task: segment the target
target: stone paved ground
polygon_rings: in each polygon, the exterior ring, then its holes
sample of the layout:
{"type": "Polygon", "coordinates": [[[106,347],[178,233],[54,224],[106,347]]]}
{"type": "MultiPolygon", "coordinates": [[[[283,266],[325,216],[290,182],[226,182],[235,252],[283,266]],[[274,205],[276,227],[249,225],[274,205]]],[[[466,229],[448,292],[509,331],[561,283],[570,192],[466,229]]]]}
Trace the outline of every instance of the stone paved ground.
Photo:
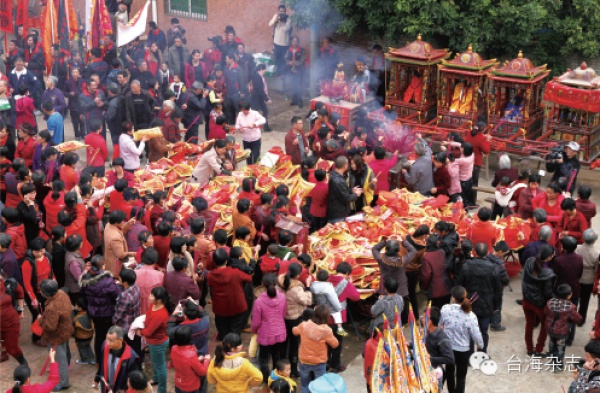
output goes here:
{"type": "MultiPolygon", "coordinates": [[[[561,392],[563,387],[567,391],[571,378],[568,373],[554,374],[547,371],[536,372],[531,370],[525,371],[527,364],[523,364],[521,373],[509,373],[506,362],[514,355],[513,360],[517,358],[525,362],[526,356],[524,345],[524,321],[522,309],[514,302],[520,297],[520,275],[511,279],[512,293],[506,288],[504,295],[503,324],[509,328],[504,332],[498,333],[491,332],[489,354],[499,364],[497,376],[485,376],[479,371],[469,370],[467,381],[467,392],[491,392],[495,393],[512,392],[561,392]]],[[[308,112],[306,100],[304,110],[289,106],[289,101],[284,100],[283,96],[272,92],[274,104],[270,109],[272,114],[270,121],[271,127],[276,131],[263,134],[263,152],[274,146],[283,146],[283,137],[289,128],[291,116],[304,115],[308,112]]],[[[344,341],[343,362],[349,364],[349,368],[342,374],[347,382],[349,393],[365,392],[361,353],[365,339],[358,339],[354,333],[344,341]]],[[[26,318],[21,328],[20,343],[32,368],[32,381],[37,382],[45,380],[46,376],[40,377],[39,372],[46,358],[46,351],[32,345],[29,339],[29,330],[30,315],[26,311],[26,318]]],[[[67,392],[76,393],[93,391],[90,387],[95,371],[95,366],[74,364],[74,360],[79,358],[73,340],[71,346],[73,368],[70,373],[71,388],[67,392]]],[[[591,327],[592,321],[589,317],[584,327],[579,329],[573,345],[567,349],[567,355],[584,356],[583,347],[587,341],[587,334],[591,327]]],[[[12,358],[7,362],[0,364],[0,393],[12,386],[12,375],[16,362],[12,358]]],[[[585,170],[580,176],[581,181],[593,186],[593,201],[600,205],[600,185],[596,180],[596,173],[585,170]]],[[[67,119],[66,130],[66,139],[73,140],[73,130],[67,119]]],[[[174,392],[173,381],[173,371],[169,369],[169,393],[174,392]]],[[[597,308],[595,297],[590,308],[589,315],[593,315],[597,308]]],[[[250,334],[243,334],[245,346],[249,342],[250,334]]],[[[600,226],[599,218],[595,218],[593,224],[596,229],[600,226]]],[[[43,119],[39,118],[40,130],[44,128],[43,119]]],[[[211,325],[210,337],[214,335],[214,324],[211,325]]],[[[479,193],[481,205],[485,196],[479,193]]],[[[145,369],[151,376],[151,365],[145,369]]],[[[483,178],[479,184],[486,185],[487,181],[483,178]]],[[[352,326],[348,326],[347,331],[353,332],[352,326]]]]}

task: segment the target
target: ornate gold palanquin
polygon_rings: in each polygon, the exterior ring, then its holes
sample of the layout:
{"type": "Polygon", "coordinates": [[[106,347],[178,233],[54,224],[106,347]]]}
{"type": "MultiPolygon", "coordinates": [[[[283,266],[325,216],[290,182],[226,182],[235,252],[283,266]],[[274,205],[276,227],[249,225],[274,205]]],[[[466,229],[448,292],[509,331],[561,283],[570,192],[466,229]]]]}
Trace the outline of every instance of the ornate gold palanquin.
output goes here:
{"type": "Polygon", "coordinates": [[[548,110],[545,133],[552,140],[560,142],[577,141],[581,146],[579,159],[584,163],[588,164],[600,155],[600,76],[584,62],[576,70],[570,70],[546,84],[544,99],[548,110]]]}
{"type": "Polygon", "coordinates": [[[389,87],[386,93],[386,104],[392,107],[398,114],[398,121],[405,123],[413,123],[422,124],[436,118],[436,97],[438,77],[436,71],[437,65],[450,56],[448,49],[435,49],[419,35],[416,41],[409,43],[403,48],[391,48],[386,57],[390,62],[390,74],[389,87]]]}
{"type": "Polygon", "coordinates": [[[501,137],[509,137],[525,129],[525,139],[537,139],[542,133],[544,113],[542,103],[544,82],[551,71],[544,65],[536,67],[528,58],[524,58],[522,51],[519,51],[517,58],[506,62],[503,66],[492,71],[488,77],[489,81],[488,108],[488,120],[494,131],[494,135],[501,137]]]}
{"type": "Polygon", "coordinates": [[[452,128],[463,128],[476,123],[479,116],[487,114],[486,98],[487,94],[487,76],[494,68],[498,64],[495,59],[489,60],[482,59],[480,55],[472,50],[472,46],[470,44],[467,51],[456,55],[454,59],[448,61],[444,60],[438,67],[439,75],[438,98],[438,115],[440,119],[438,126],[452,128]]]}

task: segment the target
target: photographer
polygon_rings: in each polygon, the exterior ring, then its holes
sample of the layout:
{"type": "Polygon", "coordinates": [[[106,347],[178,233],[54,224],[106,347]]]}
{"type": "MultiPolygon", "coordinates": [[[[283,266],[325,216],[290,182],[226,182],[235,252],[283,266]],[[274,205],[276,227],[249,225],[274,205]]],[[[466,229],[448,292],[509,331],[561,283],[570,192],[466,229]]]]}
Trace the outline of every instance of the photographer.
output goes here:
{"type": "Polygon", "coordinates": [[[167,45],[169,48],[173,46],[176,38],[180,38],[184,46],[187,44],[186,34],[186,30],[178,24],[180,23],[178,18],[172,18],[170,21],[170,27],[167,32],[167,45]]]}
{"type": "Polygon", "coordinates": [[[553,149],[553,151],[546,156],[546,168],[548,172],[553,173],[551,182],[557,182],[562,177],[566,177],[568,186],[566,191],[572,194],[575,189],[577,176],[581,166],[581,164],[577,156],[581,146],[576,142],[572,141],[564,146],[564,149],[553,149]]]}
{"type": "Polygon", "coordinates": [[[291,31],[292,28],[291,23],[291,18],[286,13],[286,5],[279,5],[277,14],[275,14],[269,23],[269,27],[273,28],[274,52],[276,68],[276,72],[279,74],[283,73],[285,65],[285,55],[290,45],[291,31]]]}

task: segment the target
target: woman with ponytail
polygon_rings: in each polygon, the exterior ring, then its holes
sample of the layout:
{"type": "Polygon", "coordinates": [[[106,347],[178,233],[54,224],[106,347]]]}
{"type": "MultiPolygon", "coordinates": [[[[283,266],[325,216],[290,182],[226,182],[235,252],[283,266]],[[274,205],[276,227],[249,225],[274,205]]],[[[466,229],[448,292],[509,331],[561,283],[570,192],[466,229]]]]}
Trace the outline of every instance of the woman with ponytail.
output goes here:
{"type": "Polygon", "coordinates": [[[448,393],[465,393],[465,388],[466,376],[469,364],[469,359],[472,353],[470,347],[471,339],[478,348],[483,348],[484,344],[476,316],[472,311],[471,301],[467,297],[467,292],[465,287],[457,286],[452,289],[451,296],[451,304],[444,305],[441,310],[441,318],[438,324],[443,327],[444,331],[450,340],[454,354],[455,360],[455,364],[447,366],[446,370],[448,393]]]}
{"type": "Polygon", "coordinates": [[[549,263],[554,257],[554,248],[547,243],[541,246],[537,256],[528,258],[525,262],[523,271],[522,284],[523,299],[522,304],[526,322],[525,327],[525,340],[528,356],[540,356],[544,349],[547,336],[547,330],[546,325],[542,322],[534,352],[533,339],[533,331],[535,327],[537,319],[544,321],[544,311],[547,301],[553,297],[553,287],[556,276],[551,269],[544,267],[544,265],[549,263]]]}
{"type": "Polygon", "coordinates": [[[32,385],[30,384],[31,370],[27,365],[23,364],[18,366],[13,373],[14,385],[12,389],[8,389],[5,393],[50,393],[59,382],[60,381],[58,364],[55,360],[56,353],[55,349],[50,349],[49,354],[50,363],[49,367],[50,371],[47,381],[45,383],[32,385]]]}
{"type": "Polygon", "coordinates": [[[287,347],[286,358],[290,360],[291,364],[291,377],[299,377],[298,368],[298,359],[299,337],[292,335],[292,329],[297,326],[302,322],[302,314],[305,309],[312,304],[312,293],[306,289],[299,279],[302,272],[302,266],[296,262],[292,262],[289,266],[286,274],[283,274],[278,277],[279,284],[285,293],[287,304],[285,319],[286,332],[287,340],[286,339],[287,347]]]}
{"type": "Polygon", "coordinates": [[[263,381],[263,376],[257,368],[251,364],[249,360],[244,358],[245,353],[241,352],[242,348],[242,341],[240,336],[235,333],[229,333],[224,338],[221,344],[216,346],[215,353],[215,358],[211,360],[207,374],[207,379],[210,384],[216,385],[216,393],[238,393],[249,392],[250,387],[259,386],[263,381]]]}
{"type": "Polygon", "coordinates": [[[134,206],[131,211],[130,219],[134,220],[129,230],[125,235],[128,251],[137,253],[141,246],[138,236],[144,231],[147,231],[148,229],[144,224],[144,219],[146,212],[145,208],[138,206],[134,206]]]}
{"type": "Polygon", "coordinates": [[[260,295],[256,301],[252,313],[252,333],[258,334],[257,341],[259,345],[259,363],[261,371],[263,375],[263,382],[267,382],[270,373],[268,363],[270,355],[274,370],[276,362],[285,357],[286,341],[286,332],[285,319],[287,306],[286,295],[277,289],[277,278],[275,274],[266,274],[262,280],[262,284],[267,290],[260,295]]]}
{"type": "Polygon", "coordinates": [[[158,393],[167,393],[167,377],[166,358],[165,351],[168,349],[169,339],[166,333],[166,329],[169,318],[175,308],[175,306],[170,295],[164,287],[154,287],[149,296],[151,307],[146,311],[145,329],[138,329],[137,334],[144,337],[148,344],[150,351],[150,355],[154,369],[153,384],[158,381],[158,393]]]}

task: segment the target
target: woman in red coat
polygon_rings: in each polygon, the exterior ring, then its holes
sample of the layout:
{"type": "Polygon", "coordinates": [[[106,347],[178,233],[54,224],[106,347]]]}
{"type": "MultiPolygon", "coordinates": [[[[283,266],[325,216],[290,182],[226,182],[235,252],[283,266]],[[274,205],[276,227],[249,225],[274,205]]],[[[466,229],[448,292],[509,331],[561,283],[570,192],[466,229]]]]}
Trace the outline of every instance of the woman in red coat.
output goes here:
{"type": "Polygon", "coordinates": [[[36,129],[31,125],[25,122],[18,131],[18,136],[19,140],[16,148],[15,157],[24,159],[27,167],[31,169],[33,166],[33,158],[35,153],[35,149],[37,144],[34,138],[36,134],[36,129]]]}
{"type": "Polygon", "coordinates": [[[0,279],[0,314],[2,317],[0,320],[0,336],[3,341],[6,352],[13,357],[22,365],[27,365],[27,362],[19,345],[20,319],[23,319],[24,292],[22,287],[13,279],[6,280],[11,289],[12,295],[9,292],[8,294],[4,279],[0,279]],[[19,311],[14,307],[13,302],[13,295],[18,300],[18,307],[19,311]]]}
{"type": "Polygon", "coordinates": [[[588,227],[587,221],[581,212],[576,209],[576,202],[571,198],[566,198],[561,203],[561,208],[564,212],[561,220],[558,224],[556,228],[559,235],[559,240],[566,236],[571,236],[575,238],[578,244],[583,244],[583,233],[588,227]]]}
{"type": "Polygon", "coordinates": [[[194,81],[199,81],[204,83],[205,80],[208,75],[208,72],[206,72],[205,64],[202,60],[202,53],[198,49],[194,49],[191,54],[189,61],[185,65],[185,70],[184,68],[185,76],[184,81],[187,87],[190,89],[194,81]]]}
{"type": "Polygon", "coordinates": [[[79,160],[79,156],[73,152],[68,152],[64,157],[63,164],[59,171],[59,175],[60,179],[64,182],[66,192],[71,191],[79,182],[79,174],[76,169],[77,164],[79,160]]]}
{"type": "Polygon", "coordinates": [[[27,365],[21,365],[16,368],[13,374],[14,387],[7,390],[6,393],[50,393],[59,382],[60,381],[58,364],[55,360],[55,356],[56,352],[55,349],[50,349],[49,354],[50,366],[49,364],[50,372],[47,381],[42,384],[31,385],[30,381],[31,371],[27,365]]]}
{"type": "Polygon", "coordinates": [[[557,227],[562,218],[563,214],[561,208],[561,204],[565,197],[560,193],[559,188],[556,182],[551,182],[547,187],[545,193],[538,194],[532,201],[532,205],[533,211],[538,208],[545,210],[547,214],[547,221],[553,228],[557,227]]]}

